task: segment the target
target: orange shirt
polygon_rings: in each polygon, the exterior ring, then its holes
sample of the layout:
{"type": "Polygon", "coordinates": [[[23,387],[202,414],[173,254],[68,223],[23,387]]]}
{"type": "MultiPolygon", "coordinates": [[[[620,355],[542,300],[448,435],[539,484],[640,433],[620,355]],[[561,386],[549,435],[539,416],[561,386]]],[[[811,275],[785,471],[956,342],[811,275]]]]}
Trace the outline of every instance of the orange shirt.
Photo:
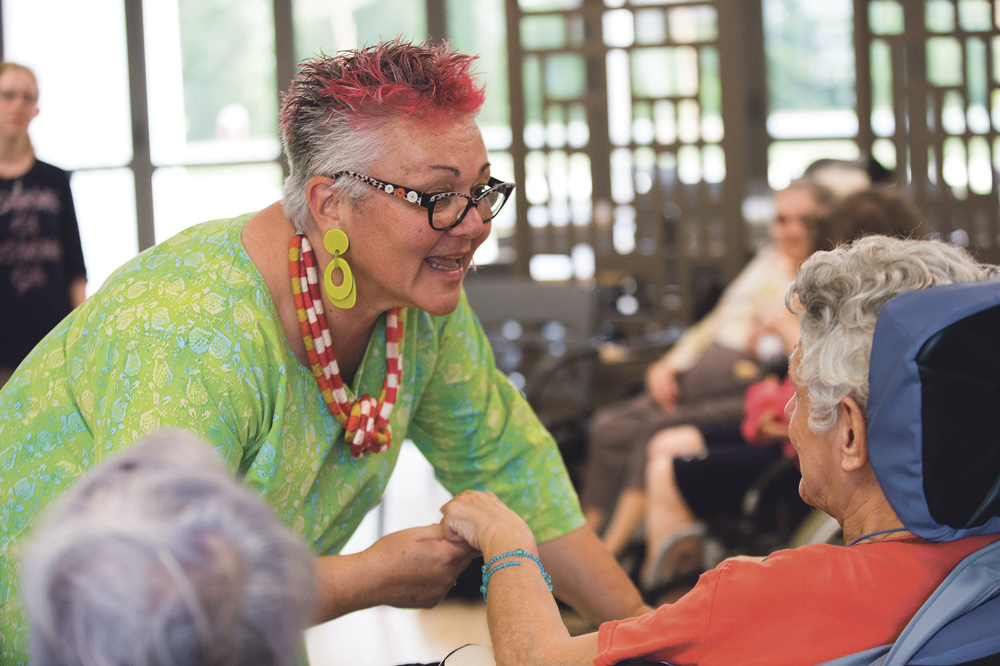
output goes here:
{"type": "Polygon", "coordinates": [[[727,561],[702,575],[696,587],[677,602],[643,616],[602,624],[599,630],[599,651],[594,665],[610,666],[626,659],[643,657],[676,665],[809,666],[860,651],[892,643],[939,584],[963,558],[980,548],[999,539],[1000,535],[986,535],[937,544],[907,537],[851,546],[812,545],[774,553],[763,562],[727,561]]]}

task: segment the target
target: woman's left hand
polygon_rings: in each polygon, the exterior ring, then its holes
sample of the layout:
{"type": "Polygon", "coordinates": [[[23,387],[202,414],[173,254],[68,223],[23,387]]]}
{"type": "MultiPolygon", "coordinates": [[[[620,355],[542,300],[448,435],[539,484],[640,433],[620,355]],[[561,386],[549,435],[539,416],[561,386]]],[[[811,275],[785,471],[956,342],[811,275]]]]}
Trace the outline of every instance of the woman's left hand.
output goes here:
{"type": "Polygon", "coordinates": [[[520,546],[535,542],[533,534],[524,521],[493,494],[488,492],[468,490],[457,495],[441,508],[443,518],[441,523],[448,539],[463,541],[473,548],[485,554],[497,538],[520,546]]]}

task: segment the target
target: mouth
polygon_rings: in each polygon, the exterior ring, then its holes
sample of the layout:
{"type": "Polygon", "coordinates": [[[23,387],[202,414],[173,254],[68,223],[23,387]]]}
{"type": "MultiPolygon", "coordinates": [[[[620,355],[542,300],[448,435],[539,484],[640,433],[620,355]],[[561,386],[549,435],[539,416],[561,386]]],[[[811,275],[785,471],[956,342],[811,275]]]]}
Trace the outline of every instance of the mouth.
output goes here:
{"type": "Polygon", "coordinates": [[[437,272],[446,274],[450,277],[459,276],[464,276],[467,262],[467,254],[458,254],[460,255],[438,256],[429,257],[424,260],[426,265],[437,272]]]}

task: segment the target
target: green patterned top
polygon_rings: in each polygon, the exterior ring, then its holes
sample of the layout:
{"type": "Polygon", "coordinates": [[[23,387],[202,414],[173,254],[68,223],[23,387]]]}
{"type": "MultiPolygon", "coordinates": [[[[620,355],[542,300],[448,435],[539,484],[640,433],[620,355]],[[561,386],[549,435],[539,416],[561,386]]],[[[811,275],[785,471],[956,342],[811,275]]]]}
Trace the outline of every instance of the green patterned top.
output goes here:
{"type": "MultiPolygon", "coordinates": [[[[250,215],[198,225],[139,255],[112,275],[98,292],[60,324],[26,359],[0,394],[0,663],[26,662],[23,623],[15,596],[17,540],[47,503],[91,467],[158,427],[182,427],[210,441],[235,475],[242,477],[270,503],[289,527],[312,544],[317,554],[337,553],[383,493],[404,437],[411,439],[436,470],[436,476],[451,493],[470,488],[491,490],[527,520],[540,542],[560,536],[583,524],[578,501],[556,447],[525,401],[496,368],[492,351],[464,295],[455,313],[438,318],[416,309],[401,310],[403,375],[398,400],[391,417],[394,444],[388,452],[352,459],[340,425],[329,412],[311,373],[292,354],[264,281],[243,248],[239,233],[250,215]]],[[[385,317],[378,323],[349,394],[379,394],[385,371],[385,317]]]]}

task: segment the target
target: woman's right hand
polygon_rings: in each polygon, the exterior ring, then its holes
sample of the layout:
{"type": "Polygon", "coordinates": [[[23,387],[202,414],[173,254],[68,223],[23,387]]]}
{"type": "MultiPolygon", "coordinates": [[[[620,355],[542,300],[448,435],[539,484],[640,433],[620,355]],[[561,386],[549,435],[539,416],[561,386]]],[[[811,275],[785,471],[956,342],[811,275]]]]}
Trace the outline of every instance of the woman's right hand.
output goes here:
{"type": "Polygon", "coordinates": [[[465,570],[477,553],[465,543],[448,539],[445,530],[438,524],[398,531],[382,537],[361,554],[367,558],[374,571],[382,572],[381,581],[376,587],[376,605],[387,605],[402,608],[430,608],[439,603],[454,586],[459,574],[465,570]]]}

